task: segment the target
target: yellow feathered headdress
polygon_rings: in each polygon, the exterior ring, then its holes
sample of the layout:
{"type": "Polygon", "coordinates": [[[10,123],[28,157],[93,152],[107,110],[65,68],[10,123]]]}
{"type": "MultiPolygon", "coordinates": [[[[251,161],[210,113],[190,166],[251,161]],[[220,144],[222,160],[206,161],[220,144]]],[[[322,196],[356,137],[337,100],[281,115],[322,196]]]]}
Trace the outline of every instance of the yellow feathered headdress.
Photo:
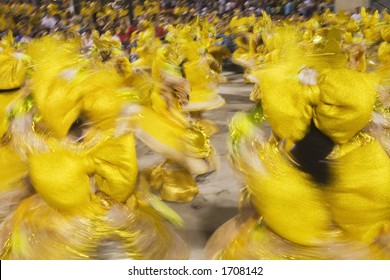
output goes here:
{"type": "Polygon", "coordinates": [[[120,51],[121,49],[121,45],[119,41],[112,38],[112,36],[110,33],[102,34],[101,37],[95,29],[93,32],[93,39],[94,43],[98,49],[99,50],[115,50],[120,51]]]}
{"type": "Polygon", "coordinates": [[[379,48],[378,51],[378,55],[379,59],[382,64],[386,64],[390,63],[390,27],[388,26],[384,26],[381,32],[381,34],[384,41],[384,42],[381,43],[379,48]]]}
{"type": "Polygon", "coordinates": [[[381,35],[383,39],[383,40],[390,43],[390,26],[386,25],[388,26],[383,27],[381,31],[381,35]]]}
{"type": "Polygon", "coordinates": [[[8,31],[8,32],[7,36],[4,36],[1,41],[0,43],[1,51],[4,52],[10,51],[14,51],[14,46],[15,44],[13,36],[12,31],[8,31]]]}

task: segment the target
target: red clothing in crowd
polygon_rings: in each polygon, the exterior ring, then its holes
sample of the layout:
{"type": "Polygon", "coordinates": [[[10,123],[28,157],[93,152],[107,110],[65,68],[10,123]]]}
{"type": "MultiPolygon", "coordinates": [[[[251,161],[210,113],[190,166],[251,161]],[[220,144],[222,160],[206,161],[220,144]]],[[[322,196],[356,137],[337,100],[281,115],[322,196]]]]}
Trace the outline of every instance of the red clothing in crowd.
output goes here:
{"type": "Polygon", "coordinates": [[[126,30],[125,32],[120,31],[117,35],[119,37],[122,44],[126,44],[130,42],[131,34],[137,30],[137,27],[133,25],[130,25],[126,30]]]}
{"type": "Polygon", "coordinates": [[[157,38],[163,38],[166,34],[167,32],[164,27],[160,26],[156,26],[155,29],[155,34],[157,38]]]}

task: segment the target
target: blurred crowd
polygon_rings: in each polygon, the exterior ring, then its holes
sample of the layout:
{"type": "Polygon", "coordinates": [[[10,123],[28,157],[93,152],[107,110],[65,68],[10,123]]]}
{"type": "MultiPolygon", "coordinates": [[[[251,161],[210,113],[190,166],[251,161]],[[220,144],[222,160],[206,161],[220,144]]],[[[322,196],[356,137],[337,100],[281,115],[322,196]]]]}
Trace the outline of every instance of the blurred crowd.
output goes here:
{"type": "Polygon", "coordinates": [[[28,42],[33,38],[53,33],[60,33],[67,38],[81,37],[85,50],[93,45],[93,33],[110,35],[121,44],[123,50],[129,52],[132,46],[136,45],[138,32],[145,29],[145,22],[154,25],[156,37],[163,40],[168,31],[167,27],[188,23],[199,17],[207,20],[216,27],[218,36],[225,38],[224,44],[230,48],[234,48],[233,42],[229,40],[235,25],[240,24],[239,18],[252,18],[259,17],[264,12],[271,15],[273,19],[281,19],[289,17],[303,21],[309,18],[314,14],[321,14],[328,10],[334,12],[334,0],[214,0],[210,1],[202,0],[134,0],[130,1],[124,0],[109,1],[105,0],[60,0],[56,1],[40,0],[27,1],[23,0],[0,2],[0,38],[5,35],[11,30],[16,42],[28,42]]]}
{"type": "Polygon", "coordinates": [[[271,15],[278,17],[289,16],[296,14],[309,17],[316,12],[321,13],[328,8],[333,10],[333,1],[303,0],[218,0],[211,1],[201,0],[194,1],[186,0],[137,0],[129,1],[123,0],[107,1],[103,0],[99,1],[93,0],[80,1],[62,0],[58,1],[38,0],[32,1],[19,0],[15,1],[0,1],[0,35],[4,35],[8,30],[12,30],[17,41],[27,41],[32,38],[59,31],[63,31],[69,36],[85,33],[86,37],[90,36],[91,30],[96,30],[101,34],[108,32],[116,36],[124,44],[129,43],[132,33],[139,28],[139,23],[144,20],[152,21],[156,27],[157,35],[162,38],[165,34],[164,27],[169,24],[180,23],[185,23],[195,16],[208,16],[210,21],[216,21],[223,17],[225,24],[235,15],[252,15],[259,16],[264,11],[271,15]],[[128,6],[131,1],[132,9],[128,6]]]}

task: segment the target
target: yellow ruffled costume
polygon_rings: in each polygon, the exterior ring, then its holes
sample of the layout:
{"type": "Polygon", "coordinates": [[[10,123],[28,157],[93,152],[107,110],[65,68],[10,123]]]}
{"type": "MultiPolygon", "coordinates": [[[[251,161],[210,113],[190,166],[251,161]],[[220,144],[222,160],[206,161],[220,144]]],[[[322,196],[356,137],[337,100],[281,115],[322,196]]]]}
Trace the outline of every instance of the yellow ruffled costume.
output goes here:
{"type": "Polygon", "coordinates": [[[177,259],[186,258],[186,246],[170,224],[164,220],[154,208],[161,210],[160,202],[145,190],[136,190],[137,166],[133,136],[131,134],[101,141],[91,148],[65,147],[53,140],[43,141],[41,149],[28,153],[29,172],[32,184],[37,194],[23,201],[17,208],[14,214],[7,219],[2,229],[2,236],[6,237],[2,241],[1,259],[109,259],[114,258],[149,259],[177,259]],[[96,182],[92,185],[91,178],[96,182]]]}
{"type": "MultiPolygon", "coordinates": [[[[96,70],[88,69],[84,60],[79,58],[75,47],[53,38],[46,38],[32,43],[29,51],[35,66],[33,76],[33,105],[22,113],[14,115],[9,129],[10,145],[14,151],[3,146],[6,162],[13,160],[13,165],[4,169],[13,174],[14,178],[21,177],[28,173],[35,194],[19,203],[14,213],[6,217],[0,231],[0,259],[115,259],[120,258],[143,259],[184,259],[188,257],[188,246],[176,231],[173,225],[182,226],[183,222],[176,213],[150,193],[142,178],[137,185],[138,167],[133,134],[117,130],[116,121],[126,98],[126,92],[119,90],[125,79],[115,72],[106,69],[96,70]],[[14,156],[16,150],[20,158],[14,156]]],[[[20,181],[10,182],[4,176],[4,184],[15,189],[20,181]]]]}
{"type": "Polygon", "coordinates": [[[0,145],[0,152],[1,156],[0,163],[0,199],[2,202],[0,209],[0,226],[5,218],[14,211],[20,202],[25,198],[29,196],[32,192],[26,179],[28,174],[28,166],[20,157],[12,147],[8,144],[4,143],[0,145]]]}
{"type": "MultiPolygon", "coordinates": [[[[341,52],[339,43],[341,33],[336,30],[329,31],[323,49],[308,53],[304,45],[299,46],[302,38],[290,28],[276,29],[272,31],[279,33],[284,39],[279,46],[278,59],[265,65],[253,75],[258,79],[258,91],[254,95],[261,106],[263,117],[271,126],[273,133],[269,141],[261,129],[262,119],[250,114],[239,114],[233,120],[231,126],[232,144],[230,148],[230,160],[242,173],[246,186],[241,201],[241,215],[222,226],[209,240],[206,251],[209,258],[220,259],[390,259],[390,248],[387,240],[390,233],[390,197],[387,190],[390,185],[390,158],[378,141],[362,130],[369,124],[378,93],[377,89],[380,79],[378,75],[365,73],[360,69],[348,69],[347,55],[341,52]],[[296,151],[307,139],[313,130],[318,132],[334,146],[320,163],[327,162],[330,177],[323,181],[307,170],[296,151]]],[[[312,145],[320,145],[320,138],[316,138],[312,145]]],[[[323,171],[327,168],[321,165],[323,171]]]]}
{"type": "Polygon", "coordinates": [[[6,133],[8,126],[7,111],[10,110],[9,106],[14,102],[16,102],[19,95],[21,87],[24,85],[27,73],[27,67],[24,54],[16,52],[14,48],[14,42],[11,31],[3,38],[0,45],[2,51],[0,51],[0,114],[0,136],[6,133]]]}
{"type": "Polygon", "coordinates": [[[225,103],[222,97],[218,95],[218,74],[210,69],[212,61],[208,57],[201,54],[202,49],[200,44],[193,42],[188,42],[182,47],[187,60],[183,66],[186,79],[190,82],[191,88],[189,103],[183,107],[184,110],[189,111],[200,111],[214,109],[221,107],[225,103]]]}
{"type": "Polygon", "coordinates": [[[0,225],[16,208],[21,201],[33,192],[27,182],[28,166],[20,157],[17,152],[13,149],[9,141],[8,131],[12,115],[23,113],[25,107],[29,106],[21,101],[21,89],[25,82],[26,76],[27,68],[23,59],[23,54],[15,52],[13,38],[10,32],[8,36],[4,37],[1,43],[2,50],[0,53],[0,137],[2,140],[0,144],[0,198],[1,202],[0,213],[0,225]]]}

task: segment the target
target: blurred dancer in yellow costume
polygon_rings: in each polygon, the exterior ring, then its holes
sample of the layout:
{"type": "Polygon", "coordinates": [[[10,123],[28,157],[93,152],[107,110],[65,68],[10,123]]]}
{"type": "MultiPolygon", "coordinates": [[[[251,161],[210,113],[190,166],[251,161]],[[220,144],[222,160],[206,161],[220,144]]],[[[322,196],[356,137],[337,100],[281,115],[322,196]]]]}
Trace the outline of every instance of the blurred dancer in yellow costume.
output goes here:
{"type": "Polygon", "coordinates": [[[361,29],[367,44],[369,47],[381,41],[381,29],[379,24],[380,18],[379,11],[377,10],[372,13],[373,14],[368,13],[364,7],[362,7],[360,12],[361,18],[361,29]]]}
{"type": "Polygon", "coordinates": [[[235,37],[235,41],[237,48],[232,55],[232,62],[244,68],[245,72],[244,78],[246,82],[254,82],[251,78],[251,72],[266,59],[266,55],[272,52],[277,46],[277,41],[274,36],[270,36],[267,31],[271,24],[271,20],[270,16],[263,12],[262,17],[252,24],[252,19],[244,17],[240,20],[248,22],[240,29],[236,29],[235,37]],[[251,22],[251,24],[247,23],[251,22]]]}
{"type": "Polygon", "coordinates": [[[130,65],[131,70],[125,82],[124,86],[135,89],[136,96],[127,96],[129,104],[122,112],[122,129],[131,131],[152,150],[164,156],[166,160],[162,163],[145,171],[145,176],[152,189],[159,193],[162,199],[169,201],[183,202],[192,200],[199,192],[193,176],[210,172],[216,169],[216,157],[214,149],[210,144],[209,136],[203,127],[191,121],[188,114],[183,109],[189,102],[190,87],[189,83],[183,76],[181,64],[184,58],[178,45],[174,40],[163,46],[154,35],[154,29],[150,26],[140,32],[136,50],[144,50],[149,53],[138,52],[141,56],[130,65]],[[154,48],[149,48],[151,43],[154,48]]]}
{"type": "Polygon", "coordinates": [[[215,27],[197,18],[192,24],[184,25],[179,25],[175,28],[171,28],[168,39],[170,44],[174,46],[175,51],[179,57],[179,64],[182,69],[183,75],[190,85],[189,97],[189,101],[182,106],[183,111],[189,112],[193,121],[202,127],[209,136],[217,132],[217,126],[201,116],[203,111],[216,109],[224,105],[224,100],[218,93],[218,84],[221,80],[220,74],[222,70],[221,60],[228,55],[228,51],[222,46],[217,46],[215,27]]]}
{"type": "MultiPolygon", "coordinates": [[[[168,160],[150,171],[150,179],[152,187],[158,190],[163,199],[171,201],[191,201],[199,191],[195,181],[192,176],[204,174],[214,171],[217,166],[214,150],[210,144],[210,127],[201,122],[192,115],[190,119],[186,111],[199,111],[216,107],[223,105],[223,100],[217,93],[216,87],[218,80],[219,73],[211,69],[210,64],[215,63],[215,69],[219,70],[218,62],[211,56],[205,54],[203,44],[211,44],[206,42],[194,41],[193,26],[171,26],[169,29],[168,44],[158,49],[154,57],[152,72],[155,85],[151,98],[152,112],[159,114],[149,123],[148,127],[144,125],[140,126],[144,141],[154,150],[164,155],[168,160]]],[[[145,118],[141,123],[145,123],[151,118],[145,118]]],[[[146,114],[149,110],[143,110],[146,114]]]]}
{"type": "Polygon", "coordinates": [[[199,29],[198,31],[197,40],[200,41],[206,53],[205,57],[209,57],[210,61],[209,63],[211,70],[219,74],[218,82],[226,82],[226,78],[222,74],[222,66],[224,59],[228,58],[230,54],[230,50],[226,46],[222,45],[222,38],[217,38],[217,25],[219,21],[215,13],[209,16],[211,17],[207,20],[205,19],[201,21],[198,19],[197,24],[199,29]],[[211,19],[215,19],[212,22],[211,19]]]}
{"type": "MultiPolygon", "coordinates": [[[[390,165],[389,150],[382,144],[389,140],[389,123],[388,106],[377,90],[380,82],[390,74],[386,68],[368,75],[362,67],[352,68],[365,63],[349,64],[351,57],[340,49],[341,31],[330,29],[325,36],[324,46],[309,53],[302,43],[302,35],[291,28],[272,29],[283,39],[279,46],[279,59],[266,64],[254,74],[258,78],[257,109],[251,113],[240,113],[233,118],[231,125],[230,159],[241,174],[245,183],[240,202],[241,214],[220,227],[209,240],[206,251],[208,258],[219,259],[390,259],[390,196],[388,190],[390,183],[390,165]],[[272,135],[268,138],[263,121],[268,122],[272,129],[272,135]],[[384,141],[375,138],[375,129],[380,130],[384,141]],[[368,128],[374,124],[374,130],[368,128]]],[[[366,57],[360,55],[355,61],[366,57]]]]}
{"type": "MultiPolygon", "coordinates": [[[[92,66],[97,69],[117,72],[113,77],[121,78],[117,81],[124,88],[120,90],[123,95],[118,104],[129,103],[121,111],[122,122],[117,126],[126,131],[132,131],[143,142],[154,151],[168,159],[156,167],[144,171],[145,182],[149,182],[151,189],[159,193],[162,199],[169,201],[191,201],[198,193],[198,189],[192,175],[201,174],[214,170],[215,166],[214,150],[210,145],[208,137],[201,128],[191,123],[182,110],[182,105],[188,103],[188,93],[189,89],[188,82],[184,79],[178,66],[180,58],[176,49],[171,46],[159,46],[155,53],[148,58],[151,65],[142,65],[146,60],[140,63],[130,63],[120,50],[116,41],[111,38],[109,34],[99,36],[95,33],[94,38],[95,45],[92,49],[91,56],[92,66]]],[[[119,112],[111,110],[114,117],[119,112]]],[[[148,42],[141,41],[139,47],[148,42]]],[[[117,110],[122,107],[116,106],[117,110]]]]}
{"type": "MultiPolygon", "coordinates": [[[[212,39],[207,37],[209,33],[205,30],[195,28],[205,28],[198,22],[192,25],[169,27],[168,45],[158,50],[153,62],[153,77],[157,83],[151,97],[153,111],[162,115],[164,123],[158,126],[158,122],[154,121],[155,127],[166,127],[164,137],[160,130],[156,130],[155,139],[161,139],[162,146],[157,148],[163,150],[169,160],[158,166],[150,172],[151,184],[155,189],[159,190],[162,198],[171,201],[191,201],[199,191],[195,181],[192,176],[205,174],[215,171],[217,167],[216,155],[209,139],[211,134],[215,133],[217,127],[201,117],[201,111],[217,108],[224,104],[224,100],[218,95],[217,88],[219,78],[220,64],[210,55],[205,52],[206,48],[212,46],[212,39]]],[[[220,50],[215,50],[217,54],[220,50]]]]}
{"type": "MultiPolygon", "coordinates": [[[[191,122],[189,118],[183,111],[182,107],[188,103],[189,93],[189,83],[183,77],[180,68],[180,58],[173,47],[167,45],[159,48],[155,54],[152,69],[153,86],[150,90],[150,96],[146,99],[141,97],[142,102],[136,102],[128,107],[123,113],[124,121],[129,120],[129,129],[150,148],[154,151],[164,156],[167,160],[161,164],[146,171],[151,187],[160,193],[161,198],[170,201],[191,201],[198,193],[198,189],[192,175],[203,174],[215,170],[216,166],[215,152],[210,144],[209,135],[199,126],[191,122]]],[[[136,83],[141,81],[136,77],[132,81],[136,83]]],[[[149,87],[145,84],[144,89],[149,87]]]]}
{"type": "Polygon", "coordinates": [[[183,52],[186,58],[186,61],[183,65],[185,76],[191,85],[190,98],[189,103],[182,108],[187,111],[201,111],[219,108],[219,107],[223,106],[224,102],[223,98],[218,93],[218,73],[211,69],[211,64],[215,62],[205,55],[204,50],[200,44],[195,41],[186,43],[183,47],[183,52]]]}
{"type": "MultiPolygon", "coordinates": [[[[9,216],[16,208],[21,201],[33,192],[27,182],[28,166],[12,148],[8,141],[9,135],[7,134],[10,123],[9,117],[12,113],[12,109],[15,104],[21,103],[22,96],[26,90],[22,88],[25,84],[27,73],[27,65],[24,54],[17,52],[14,47],[14,40],[10,31],[2,40],[0,44],[1,51],[0,52],[0,140],[0,199],[1,203],[0,212],[0,227],[5,218],[9,216]]],[[[28,101],[24,104],[28,107],[28,101]]]]}
{"type": "Polygon", "coordinates": [[[139,29],[136,33],[135,31],[132,36],[134,36],[137,38],[132,38],[132,40],[136,40],[137,46],[131,49],[131,53],[133,53],[137,56],[137,60],[132,63],[133,67],[143,69],[150,70],[152,66],[153,62],[154,56],[158,48],[162,45],[160,40],[155,35],[155,29],[151,22],[144,20],[139,25],[139,29]]]}
{"type": "Polygon", "coordinates": [[[224,100],[218,93],[219,69],[221,66],[217,60],[207,52],[213,45],[213,41],[215,41],[215,30],[210,30],[210,28],[214,28],[207,23],[202,21],[198,18],[190,27],[184,27],[178,34],[177,40],[179,40],[182,54],[184,56],[183,69],[185,77],[189,82],[191,87],[189,103],[183,107],[184,110],[192,112],[209,110],[218,108],[224,105],[224,100]]]}
{"type": "Polygon", "coordinates": [[[256,61],[257,52],[256,49],[256,41],[254,36],[251,32],[245,31],[247,32],[243,32],[237,33],[235,40],[237,47],[232,56],[232,61],[236,64],[241,66],[245,68],[249,68],[255,65],[256,61]]]}
{"type": "MultiPolygon", "coordinates": [[[[0,259],[115,259],[120,258],[143,259],[184,259],[188,257],[188,247],[176,231],[175,227],[182,226],[183,222],[177,214],[149,192],[142,179],[137,183],[138,169],[133,135],[118,129],[116,125],[126,94],[123,90],[118,90],[123,78],[116,72],[108,69],[92,70],[79,55],[78,47],[52,38],[46,38],[31,43],[29,51],[34,67],[32,78],[32,105],[25,110],[19,110],[16,106],[8,132],[8,143],[13,150],[28,167],[29,184],[35,193],[22,201],[13,213],[6,218],[0,230],[0,259]]],[[[13,165],[7,169],[17,175],[21,171],[13,165]]]]}
{"type": "Polygon", "coordinates": [[[7,107],[14,101],[15,101],[20,93],[20,91],[25,82],[27,69],[26,68],[26,59],[24,59],[25,55],[16,51],[13,37],[10,31],[6,37],[5,35],[0,43],[0,64],[2,68],[0,79],[0,137],[6,132],[7,128],[7,121],[6,117],[7,107]]]}
{"type": "Polygon", "coordinates": [[[233,33],[235,37],[234,41],[235,41],[237,48],[233,53],[232,58],[232,62],[245,68],[249,68],[255,65],[258,58],[258,51],[257,49],[260,45],[261,41],[258,35],[261,34],[261,29],[270,18],[266,13],[263,13],[262,17],[256,21],[253,17],[241,17],[236,16],[232,18],[230,25],[233,33]],[[236,24],[241,23],[238,25],[236,24]]]}
{"type": "MultiPolygon", "coordinates": [[[[140,58],[133,63],[129,62],[115,45],[115,41],[103,35],[94,39],[96,47],[92,54],[94,66],[100,69],[110,69],[117,72],[123,79],[124,94],[123,99],[129,104],[121,112],[122,121],[120,125],[124,131],[132,131],[138,139],[144,142],[147,146],[167,159],[163,163],[144,171],[144,175],[153,190],[159,193],[161,198],[168,201],[191,201],[199,192],[192,175],[203,174],[215,170],[216,161],[214,151],[209,142],[209,137],[202,128],[190,122],[189,117],[182,111],[182,106],[188,103],[189,84],[182,76],[179,66],[181,59],[177,49],[172,45],[156,45],[155,54],[150,54],[147,60],[140,58]],[[104,62],[100,55],[95,54],[105,55],[104,62]]],[[[142,41],[137,43],[139,48],[150,41],[142,41]]]]}
{"type": "Polygon", "coordinates": [[[123,79],[127,79],[131,75],[132,71],[132,67],[128,58],[122,50],[120,41],[116,40],[113,36],[110,31],[106,32],[105,34],[99,35],[97,31],[93,31],[92,36],[93,42],[94,44],[89,50],[86,54],[91,63],[93,68],[98,69],[110,69],[115,71],[123,77],[123,79]]]}

